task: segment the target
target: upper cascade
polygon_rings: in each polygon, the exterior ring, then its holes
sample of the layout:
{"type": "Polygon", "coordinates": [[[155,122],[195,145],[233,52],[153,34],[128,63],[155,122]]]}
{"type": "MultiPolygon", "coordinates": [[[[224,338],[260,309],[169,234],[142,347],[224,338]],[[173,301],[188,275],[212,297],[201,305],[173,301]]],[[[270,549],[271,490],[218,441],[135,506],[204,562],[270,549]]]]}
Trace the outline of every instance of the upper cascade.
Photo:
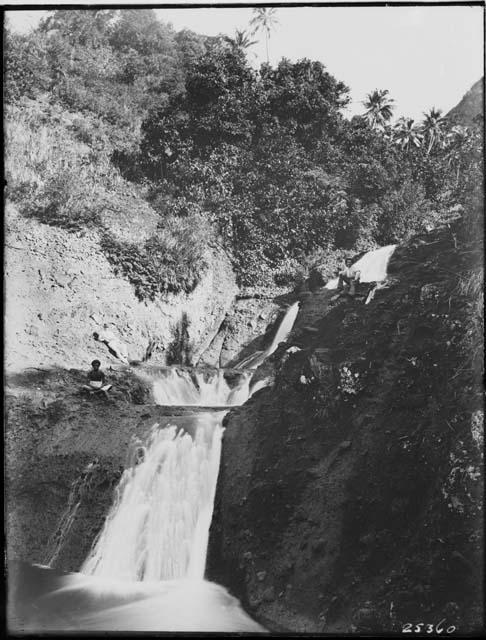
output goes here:
{"type": "Polygon", "coordinates": [[[262,364],[264,360],[274,353],[280,343],[285,341],[289,336],[295,323],[299,310],[299,302],[297,301],[288,308],[279,326],[270,346],[265,351],[257,351],[244,359],[237,364],[235,368],[241,370],[255,369],[262,364]]]}
{"type": "MultiPolygon", "coordinates": [[[[365,283],[368,282],[380,282],[386,279],[387,275],[387,267],[391,256],[395,250],[397,245],[387,245],[378,249],[368,252],[359,259],[354,265],[360,272],[360,281],[365,283]]],[[[325,286],[326,289],[336,289],[338,285],[338,278],[333,278],[325,286]]]]}

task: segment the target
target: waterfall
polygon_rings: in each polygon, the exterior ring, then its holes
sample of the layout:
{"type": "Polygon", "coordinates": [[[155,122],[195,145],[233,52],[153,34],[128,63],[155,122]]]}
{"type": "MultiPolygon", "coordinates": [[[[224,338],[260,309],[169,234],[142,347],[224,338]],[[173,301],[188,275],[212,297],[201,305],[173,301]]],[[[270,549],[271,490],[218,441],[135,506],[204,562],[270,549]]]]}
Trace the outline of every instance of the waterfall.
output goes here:
{"type": "Polygon", "coordinates": [[[265,352],[265,357],[267,357],[274,353],[280,343],[286,340],[289,336],[295,322],[299,309],[299,302],[296,302],[290,306],[280,324],[269,348],[265,352]]]}
{"type": "MultiPolygon", "coordinates": [[[[380,282],[386,279],[388,262],[397,245],[387,245],[376,250],[370,251],[360,258],[354,265],[360,272],[360,281],[365,283],[368,282],[380,282]]],[[[326,284],[325,288],[330,289],[336,289],[338,285],[338,278],[333,278],[326,284]]]]}
{"type": "MultiPolygon", "coordinates": [[[[253,370],[275,351],[280,343],[288,338],[299,312],[299,303],[294,303],[287,311],[269,347],[240,362],[236,371],[187,369],[178,367],[167,367],[144,375],[151,380],[155,402],[167,406],[193,407],[181,416],[170,416],[164,425],[154,424],[145,444],[134,438],[132,455],[117,487],[113,504],[80,573],[63,576],[61,584],[36,600],[32,609],[32,629],[22,622],[22,631],[136,631],[263,632],[263,628],[246,615],[237,602],[224,588],[204,580],[208,539],[220,460],[223,418],[228,409],[220,408],[240,405],[269,382],[264,379],[252,384],[253,370]]],[[[367,254],[356,263],[363,282],[383,280],[386,276],[386,266],[395,246],[391,245],[367,254]]],[[[89,466],[82,477],[73,484],[68,506],[60,521],[50,557],[55,559],[79,506],[79,489],[93,469],[89,466]]],[[[337,279],[328,283],[327,289],[337,285],[337,279]]]]}
{"type": "Polygon", "coordinates": [[[283,318],[269,347],[263,351],[258,351],[252,354],[238,363],[235,368],[239,370],[255,369],[263,363],[265,359],[274,353],[280,343],[286,340],[289,336],[295,323],[295,321],[299,311],[299,302],[294,302],[287,310],[283,318]]]}
{"type": "Polygon", "coordinates": [[[157,404],[168,406],[195,406],[204,407],[233,406],[243,404],[249,396],[249,387],[251,372],[243,372],[237,376],[236,383],[232,385],[227,381],[228,373],[221,369],[217,370],[189,370],[176,367],[166,367],[159,370],[150,376],[154,399],[157,404]]]}
{"type": "Polygon", "coordinates": [[[167,425],[154,424],[145,447],[138,441],[132,443],[133,455],[118,484],[114,501],[103,526],[79,574],[69,582],[69,586],[55,593],[61,599],[83,590],[117,603],[116,608],[102,608],[99,614],[86,616],[79,623],[82,629],[90,629],[94,619],[98,629],[113,629],[114,611],[125,620],[123,629],[263,631],[242,612],[237,602],[220,587],[204,581],[207,547],[219,466],[223,430],[222,421],[227,410],[214,408],[241,405],[254,393],[269,383],[265,378],[251,385],[252,369],[265,360],[290,333],[300,307],[296,302],[287,311],[268,349],[252,356],[251,367],[240,367],[239,371],[227,370],[191,369],[173,366],[145,372],[144,377],[151,381],[155,403],[166,406],[184,406],[194,408],[182,418],[173,415],[167,425]],[[191,615],[185,624],[168,612],[184,604],[192,593],[198,602],[191,601],[191,615]],[[156,604],[157,609],[165,614],[154,619],[152,608],[156,604]],[[200,612],[194,619],[194,607],[200,612]],[[214,409],[200,411],[201,406],[214,409]],[[210,613],[214,619],[208,623],[210,613]]]}
{"type": "Polygon", "coordinates": [[[194,418],[194,437],[173,425],[163,428],[154,424],[143,461],[125,470],[117,488],[116,497],[97,542],[82,568],[82,572],[96,576],[131,581],[153,581],[186,578],[203,580],[206,557],[207,538],[212,514],[214,495],[219,465],[222,429],[221,425],[222,415],[217,413],[202,413],[194,418]]]}

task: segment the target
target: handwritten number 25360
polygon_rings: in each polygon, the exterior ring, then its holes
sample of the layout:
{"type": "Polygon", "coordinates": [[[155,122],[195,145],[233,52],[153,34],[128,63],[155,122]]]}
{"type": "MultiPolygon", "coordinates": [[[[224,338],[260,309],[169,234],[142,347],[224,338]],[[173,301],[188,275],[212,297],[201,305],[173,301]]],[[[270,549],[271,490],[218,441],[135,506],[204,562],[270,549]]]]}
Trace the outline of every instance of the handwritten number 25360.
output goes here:
{"type": "Polygon", "coordinates": [[[446,629],[442,626],[445,621],[445,618],[435,625],[426,623],[419,623],[415,624],[411,623],[407,623],[403,625],[402,630],[403,633],[422,633],[424,632],[430,634],[434,633],[439,634],[443,633],[445,630],[446,634],[452,634],[457,628],[453,625],[448,626],[446,629]]]}

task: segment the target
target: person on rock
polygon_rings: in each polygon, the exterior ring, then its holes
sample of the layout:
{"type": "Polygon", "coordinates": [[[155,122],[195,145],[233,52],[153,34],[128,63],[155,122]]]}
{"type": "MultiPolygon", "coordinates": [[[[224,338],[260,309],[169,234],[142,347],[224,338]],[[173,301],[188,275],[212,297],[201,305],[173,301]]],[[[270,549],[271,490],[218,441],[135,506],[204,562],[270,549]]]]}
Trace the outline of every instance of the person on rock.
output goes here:
{"type": "Polygon", "coordinates": [[[88,372],[87,378],[88,380],[88,385],[83,385],[83,389],[88,391],[91,393],[102,393],[108,398],[107,392],[111,389],[112,385],[110,384],[106,384],[106,377],[104,373],[100,368],[101,364],[99,360],[93,360],[91,364],[92,370],[88,372]]]}
{"type": "Polygon", "coordinates": [[[98,332],[93,332],[93,338],[97,341],[104,343],[108,348],[111,354],[125,364],[129,364],[126,345],[109,329],[108,324],[105,323],[102,330],[98,332]]]}
{"type": "Polygon", "coordinates": [[[360,280],[360,272],[352,263],[351,258],[345,258],[345,265],[343,270],[339,272],[338,285],[337,289],[345,291],[349,286],[349,295],[354,298],[356,290],[356,284],[358,284],[360,280]]]}

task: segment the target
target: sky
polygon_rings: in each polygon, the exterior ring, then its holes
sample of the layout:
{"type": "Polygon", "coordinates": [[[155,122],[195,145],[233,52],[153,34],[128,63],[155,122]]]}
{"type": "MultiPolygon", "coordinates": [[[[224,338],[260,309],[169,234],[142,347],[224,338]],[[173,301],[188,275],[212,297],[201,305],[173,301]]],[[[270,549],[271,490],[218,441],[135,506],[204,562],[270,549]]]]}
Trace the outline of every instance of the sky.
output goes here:
{"type": "MultiPolygon", "coordinates": [[[[270,64],[275,65],[283,56],[293,61],[306,57],[321,61],[329,72],[349,87],[352,101],[346,115],[364,112],[362,102],[373,89],[387,89],[395,102],[395,117],[405,116],[420,120],[424,111],[436,106],[446,113],[459,102],[464,94],[484,73],[484,15],[482,6],[463,6],[353,7],[278,7],[276,16],[278,21],[269,41],[270,64]]],[[[233,36],[236,29],[247,29],[253,8],[198,8],[183,9],[156,9],[157,16],[164,22],[170,22],[176,30],[187,28],[206,35],[228,34],[233,36]]],[[[24,33],[36,25],[45,11],[7,12],[7,20],[12,29],[24,33]]],[[[256,67],[266,60],[264,36],[258,36],[260,41],[249,50],[249,61],[256,67]]]]}

